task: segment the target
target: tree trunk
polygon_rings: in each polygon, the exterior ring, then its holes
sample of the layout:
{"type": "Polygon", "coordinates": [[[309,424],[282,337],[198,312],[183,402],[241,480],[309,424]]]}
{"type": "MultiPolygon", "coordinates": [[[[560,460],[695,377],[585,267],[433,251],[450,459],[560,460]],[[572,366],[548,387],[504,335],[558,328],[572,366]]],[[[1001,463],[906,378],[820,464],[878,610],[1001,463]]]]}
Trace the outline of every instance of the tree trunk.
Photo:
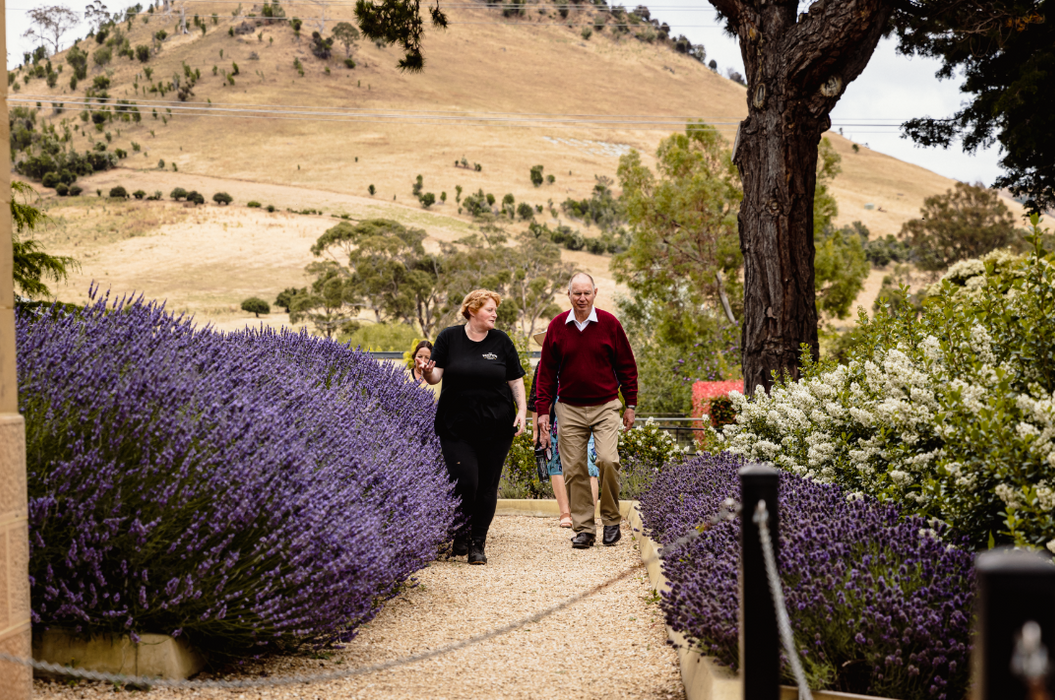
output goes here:
{"type": "Polygon", "coordinates": [[[744,196],[738,219],[745,274],[745,302],[742,332],[742,365],[746,394],[753,394],[758,385],[769,391],[773,371],[798,377],[800,346],[806,344],[816,358],[818,345],[814,274],[813,209],[818,143],[830,124],[829,114],[845,88],[864,69],[892,13],[891,0],[817,0],[805,14],[797,14],[798,0],[759,0],[713,0],[739,38],[748,81],[748,117],[741,123],[733,156],[742,178],[744,196]]]}

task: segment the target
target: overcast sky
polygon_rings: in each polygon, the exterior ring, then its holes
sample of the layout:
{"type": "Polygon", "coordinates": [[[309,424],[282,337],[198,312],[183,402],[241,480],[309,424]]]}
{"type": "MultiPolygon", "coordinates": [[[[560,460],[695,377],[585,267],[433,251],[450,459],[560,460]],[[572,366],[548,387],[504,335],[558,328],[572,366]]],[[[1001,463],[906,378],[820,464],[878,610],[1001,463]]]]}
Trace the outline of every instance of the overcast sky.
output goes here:
{"type": "MultiPolygon", "coordinates": [[[[901,137],[896,125],[910,118],[923,116],[944,117],[954,113],[964,99],[957,80],[938,81],[934,76],[940,65],[937,61],[906,57],[896,54],[896,40],[883,40],[862,75],[849,86],[832,114],[833,128],[842,127],[844,135],[873,149],[962,181],[991,184],[1000,172],[997,147],[969,156],[958,149],[924,149],[901,137]],[[881,127],[860,125],[877,123],[889,124],[881,127]]],[[[709,60],[715,59],[723,76],[729,68],[744,72],[737,40],[726,35],[710,4],[696,0],[655,0],[650,6],[653,18],[669,24],[674,35],[683,34],[695,44],[704,44],[709,60]]],[[[22,35],[28,27],[26,11],[36,6],[62,4],[63,0],[6,0],[8,68],[19,65],[23,52],[34,48],[22,35]]],[[[127,1],[108,4],[112,12],[136,3],[127,1]]],[[[67,40],[85,35],[88,27],[82,26],[68,35],[67,40]]],[[[76,0],[68,6],[81,13],[87,0],[76,0]]],[[[632,0],[627,7],[639,4],[632,0]]]]}

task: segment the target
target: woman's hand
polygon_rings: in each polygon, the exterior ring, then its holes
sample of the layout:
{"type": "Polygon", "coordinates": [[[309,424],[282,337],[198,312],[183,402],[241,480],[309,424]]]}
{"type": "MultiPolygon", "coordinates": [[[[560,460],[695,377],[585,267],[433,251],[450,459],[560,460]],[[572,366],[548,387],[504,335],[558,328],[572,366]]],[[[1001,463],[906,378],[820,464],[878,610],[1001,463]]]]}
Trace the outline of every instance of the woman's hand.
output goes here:
{"type": "Polygon", "coordinates": [[[519,436],[523,434],[526,430],[526,415],[522,412],[518,412],[513,424],[518,428],[515,436],[519,436]]]}
{"type": "Polygon", "coordinates": [[[517,414],[513,425],[517,427],[516,437],[522,435],[526,429],[526,420],[527,408],[524,383],[523,378],[519,378],[508,382],[517,406],[517,414]]]}
{"type": "Polygon", "coordinates": [[[418,370],[427,383],[434,385],[440,381],[442,376],[442,369],[437,370],[434,361],[416,357],[415,362],[418,370]]]}

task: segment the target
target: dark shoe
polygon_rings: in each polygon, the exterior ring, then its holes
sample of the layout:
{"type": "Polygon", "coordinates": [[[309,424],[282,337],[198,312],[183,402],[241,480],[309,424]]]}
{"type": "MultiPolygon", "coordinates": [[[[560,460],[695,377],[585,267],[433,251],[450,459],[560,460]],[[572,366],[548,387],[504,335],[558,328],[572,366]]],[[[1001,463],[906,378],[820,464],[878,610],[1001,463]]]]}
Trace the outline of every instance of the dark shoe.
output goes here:
{"type": "Polygon", "coordinates": [[[602,543],[603,541],[604,546],[614,546],[621,538],[621,530],[620,525],[616,524],[616,525],[604,525],[602,543]]]}
{"type": "Polygon", "coordinates": [[[576,534],[574,538],[572,538],[572,547],[576,549],[588,549],[593,547],[595,542],[595,534],[583,531],[576,534]]]}
{"type": "Polygon", "coordinates": [[[452,550],[452,556],[464,556],[470,552],[470,537],[458,535],[454,539],[452,550]]]}
{"type": "Polygon", "coordinates": [[[482,542],[472,541],[469,546],[468,559],[468,563],[472,565],[483,565],[487,563],[487,559],[484,550],[484,543],[482,542]]]}

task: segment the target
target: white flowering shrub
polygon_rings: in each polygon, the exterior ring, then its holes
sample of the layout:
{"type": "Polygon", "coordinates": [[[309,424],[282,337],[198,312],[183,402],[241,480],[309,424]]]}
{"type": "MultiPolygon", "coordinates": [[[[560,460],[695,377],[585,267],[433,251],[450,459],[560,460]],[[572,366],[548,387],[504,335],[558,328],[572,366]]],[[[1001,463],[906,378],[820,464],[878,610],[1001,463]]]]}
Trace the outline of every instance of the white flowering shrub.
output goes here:
{"type": "Polygon", "coordinates": [[[806,361],[802,380],[777,382],[768,396],[760,391],[750,400],[736,392],[732,397],[740,415],[721,435],[724,448],[753,460],[763,460],[816,481],[839,484],[855,498],[867,493],[899,504],[902,509],[942,520],[977,547],[1003,542],[1055,548],[1055,258],[1042,249],[1038,218],[1033,218],[1033,254],[1016,260],[1002,254],[956,264],[931,294],[921,315],[886,313],[871,321],[861,314],[862,338],[846,366],[806,361]]]}

